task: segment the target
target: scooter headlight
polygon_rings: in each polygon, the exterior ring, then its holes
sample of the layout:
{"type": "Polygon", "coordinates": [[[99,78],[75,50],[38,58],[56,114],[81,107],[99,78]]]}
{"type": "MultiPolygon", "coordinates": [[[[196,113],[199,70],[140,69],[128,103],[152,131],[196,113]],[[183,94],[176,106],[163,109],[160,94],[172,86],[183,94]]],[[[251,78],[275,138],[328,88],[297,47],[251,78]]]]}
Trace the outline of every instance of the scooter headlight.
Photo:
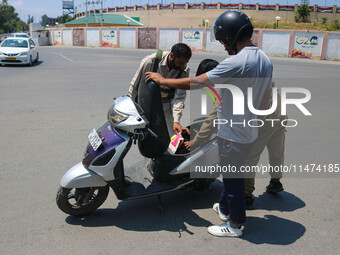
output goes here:
{"type": "Polygon", "coordinates": [[[118,111],[115,107],[115,101],[110,108],[108,112],[108,119],[109,123],[113,125],[114,127],[121,122],[127,119],[129,116],[118,111]]]}

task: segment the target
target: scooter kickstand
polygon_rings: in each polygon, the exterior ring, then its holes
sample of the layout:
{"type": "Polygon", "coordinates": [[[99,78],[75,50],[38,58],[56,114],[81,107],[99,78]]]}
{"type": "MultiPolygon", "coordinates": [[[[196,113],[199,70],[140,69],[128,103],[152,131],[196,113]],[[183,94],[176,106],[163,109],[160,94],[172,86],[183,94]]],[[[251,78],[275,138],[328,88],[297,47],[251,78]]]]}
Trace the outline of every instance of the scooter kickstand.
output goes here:
{"type": "Polygon", "coordinates": [[[160,214],[163,214],[162,200],[162,196],[160,195],[158,195],[158,201],[159,205],[158,206],[158,210],[160,214]]]}

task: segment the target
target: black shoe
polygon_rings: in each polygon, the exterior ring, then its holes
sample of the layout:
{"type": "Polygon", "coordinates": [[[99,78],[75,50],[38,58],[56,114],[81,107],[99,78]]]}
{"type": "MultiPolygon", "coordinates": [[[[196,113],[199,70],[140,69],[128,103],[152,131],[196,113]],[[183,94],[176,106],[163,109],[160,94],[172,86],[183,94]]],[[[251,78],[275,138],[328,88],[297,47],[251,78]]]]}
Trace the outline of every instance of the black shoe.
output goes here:
{"type": "Polygon", "coordinates": [[[266,188],[266,192],[271,194],[275,194],[284,190],[281,182],[280,181],[276,182],[270,181],[269,185],[266,188]]]}
{"type": "Polygon", "coordinates": [[[250,196],[252,197],[245,197],[245,200],[246,210],[253,210],[254,208],[254,196],[250,196]]]}

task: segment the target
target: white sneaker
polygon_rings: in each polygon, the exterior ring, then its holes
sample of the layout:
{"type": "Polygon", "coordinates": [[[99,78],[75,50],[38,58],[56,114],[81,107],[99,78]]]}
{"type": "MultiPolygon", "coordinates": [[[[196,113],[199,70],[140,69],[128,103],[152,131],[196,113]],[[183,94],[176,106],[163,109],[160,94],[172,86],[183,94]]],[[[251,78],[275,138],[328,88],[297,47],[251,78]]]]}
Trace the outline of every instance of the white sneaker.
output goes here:
{"type": "Polygon", "coordinates": [[[213,235],[215,236],[224,237],[241,237],[242,235],[242,229],[241,227],[237,229],[231,227],[229,221],[225,223],[224,224],[211,226],[208,228],[208,232],[213,235]]]}
{"type": "Polygon", "coordinates": [[[213,210],[218,214],[221,221],[225,222],[229,220],[229,215],[226,215],[220,211],[220,208],[219,203],[215,203],[213,206],[213,210]]]}

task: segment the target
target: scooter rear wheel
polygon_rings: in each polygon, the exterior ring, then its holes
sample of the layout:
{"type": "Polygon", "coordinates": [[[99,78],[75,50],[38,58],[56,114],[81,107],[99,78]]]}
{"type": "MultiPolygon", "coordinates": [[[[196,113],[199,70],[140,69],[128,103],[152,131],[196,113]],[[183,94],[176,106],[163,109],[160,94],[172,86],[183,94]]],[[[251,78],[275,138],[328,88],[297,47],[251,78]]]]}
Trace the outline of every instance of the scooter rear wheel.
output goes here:
{"type": "Polygon", "coordinates": [[[75,189],[65,188],[60,186],[57,193],[56,202],[59,208],[64,212],[71,215],[75,216],[79,216],[88,214],[92,212],[98,208],[103,204],[107,197],[109,192],[109,187],[108,185],[104,187],[99,187],[81,188],[75,189]]]}

